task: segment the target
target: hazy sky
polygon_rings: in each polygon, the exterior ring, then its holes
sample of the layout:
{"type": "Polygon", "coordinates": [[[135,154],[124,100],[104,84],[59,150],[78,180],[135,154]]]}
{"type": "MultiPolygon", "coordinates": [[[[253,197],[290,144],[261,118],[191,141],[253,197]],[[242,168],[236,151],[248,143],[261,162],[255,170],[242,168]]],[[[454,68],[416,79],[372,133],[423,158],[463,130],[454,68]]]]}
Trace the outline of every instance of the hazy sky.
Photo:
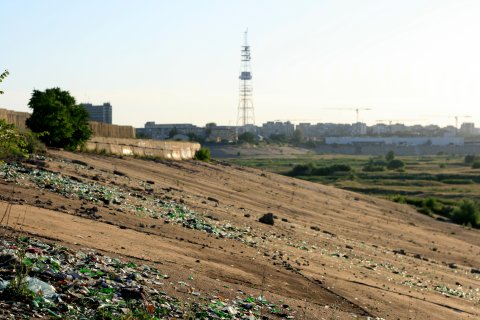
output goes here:
{"type": "Polygon", "coordinates": [[[374,109],[360,113],[360,119],[372,125],[378,120],[407,120],[406,124],[425,123],[453,124],[455,115],[470,115],[469,121],[480,123],[480,0],[403,0],[399,1],[337,0],[326,1],[316,0],[249,0],[92,1],[44,1],[0,0],[0,71],[7,68],[11,75],[0,85],[5,92],[0,98],[0,107],[25,111],[33,88],[41,90],[56,86],[71,92],[79,102],[102,103],[108,101],[113,104],[113,122],[141,127],[147,120],[162,123],[193,123],[201,125],[211,121],[221,124],[235,124],[238,104],[238,78],[243,31],[248,26],[251,49],[256,123],[279,119],[308,120],[312,122],[355,122],[355,111],[325,109],[367,107],[374,109]]]}

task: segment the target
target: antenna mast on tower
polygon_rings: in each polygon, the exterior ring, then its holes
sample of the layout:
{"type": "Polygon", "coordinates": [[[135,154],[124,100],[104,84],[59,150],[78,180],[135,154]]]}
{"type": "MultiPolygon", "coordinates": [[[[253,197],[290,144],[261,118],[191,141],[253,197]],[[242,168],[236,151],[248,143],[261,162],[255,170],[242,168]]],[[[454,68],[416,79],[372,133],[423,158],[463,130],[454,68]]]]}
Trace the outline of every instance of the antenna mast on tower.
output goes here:
{"type": "Polygon", "coordinates": [[[248,131],[249,127],[254,125],[254,110],[252,98],[252,78],[251,67],[250,63],[251,59],[250,47],[248,44],[248,28],[244,34],[244,43],[241,47],[241,67],[239,79],[240,79],[239,90],[239,101],[237,117],[237,126],[241,127],[240,130],[244,132],[248,131]]]}

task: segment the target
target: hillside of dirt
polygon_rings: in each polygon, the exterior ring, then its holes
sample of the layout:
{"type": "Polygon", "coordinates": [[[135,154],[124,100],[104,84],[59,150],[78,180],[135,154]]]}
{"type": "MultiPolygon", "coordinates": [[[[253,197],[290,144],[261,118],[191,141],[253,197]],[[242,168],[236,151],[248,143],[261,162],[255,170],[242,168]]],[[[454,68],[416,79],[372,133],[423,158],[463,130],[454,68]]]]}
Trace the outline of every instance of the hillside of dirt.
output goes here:
{"type": "Polygon", "coordinates": [[[318,184],[216,161],[206,163],[195,161],[155,161],[51,150],[47,156],[21,164],[0,165],[0,282],[13,277],[5,258],[23,242],[36,268],[38,260],[51,265],[47,269],[33,268],[32,275],[53,286],[62,299],[36,307],[0,300],[0,317],[17,317],[26,312],[31,316],[48,318],[66,314],[97,313],[101,310],[126,309],[123,300],[141,300],[143,308],[158,316],[161,309],[166,318],[215,318],[222,319],[421,319],[480,319],[480,231],[436,220],[418,213],[407,206],[318,184]],[[87,300],[91,305],[76,307],[87,300]],[[51,261],[59,261],[54,269],[51,261]]]}

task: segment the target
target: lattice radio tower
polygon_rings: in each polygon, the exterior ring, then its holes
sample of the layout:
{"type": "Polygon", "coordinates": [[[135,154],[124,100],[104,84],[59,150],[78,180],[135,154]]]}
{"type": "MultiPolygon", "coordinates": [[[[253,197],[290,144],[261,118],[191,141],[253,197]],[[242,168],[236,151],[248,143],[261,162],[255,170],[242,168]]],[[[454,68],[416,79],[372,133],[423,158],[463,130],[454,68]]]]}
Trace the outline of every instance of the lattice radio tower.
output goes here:
{"type": "Polygon", "coordinates": [[[251,55],[250,48],[247,37],[248,35],[248,28],[244,34],[244,43],[241,47],[241,67],[239,79],[240,79],[239,88],[239,100],[237,118],[237,126],[242,132],[249,131],[249,129],[253,129],[254,121],[254,110],[252,98],[252,77],[250,61],[251,61],[251,55]]]}

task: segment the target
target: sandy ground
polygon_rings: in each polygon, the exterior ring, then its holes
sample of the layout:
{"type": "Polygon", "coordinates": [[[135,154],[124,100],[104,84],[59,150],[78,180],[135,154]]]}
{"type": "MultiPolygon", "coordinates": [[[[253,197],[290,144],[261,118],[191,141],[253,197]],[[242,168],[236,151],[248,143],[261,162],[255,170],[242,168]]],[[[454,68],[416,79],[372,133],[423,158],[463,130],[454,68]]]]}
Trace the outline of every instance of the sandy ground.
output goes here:
{"type": "Polygon", "coordinates": [[[219,290],[221,295],[234,296],[237,289],[263,294],[270,300],[281,300],[295,309],[297,319],[345,319],[375,317],[390,319],[480,319],[480,275],[470,271],[480,268],[480,232],[427,217],[404,205],[248,168],[239,167],[219,162],[205,163],[191,161],[181,162],[157,162],[127,158],[112,158],[104,156],[51,151],[51,155],[67,162],[49,161],[49,170],[89,181],[96,176],[102,176],[101,183],[129,188],[139,194],[148,194],[138,186],[150,179],[154,197],[173,199],[223,222],[251,229],[260,241],[256,249],[233,239],[221,238],[149,217],[116,211],[113,205],[99,206],[100,219],[94,220],[78,214],[80,208],[87,203],[73,198],[68,198],[24,183],[14,184],[0,180],[0,212],[4,212],[8,201],[16,202],[7,225],[73,247],[94,249],[158,266],[176,278],[194,273],[197,288],[203,291],[219,290]],[[258,218],[269,211],[278,216],[273,226],[258,223],[258,218]],[[67,163],[73,159],[84,161],[92,167],[85,170],[67,163]],[[112,175],[114,169],[126,173],[126,178],[112,175]]]}

